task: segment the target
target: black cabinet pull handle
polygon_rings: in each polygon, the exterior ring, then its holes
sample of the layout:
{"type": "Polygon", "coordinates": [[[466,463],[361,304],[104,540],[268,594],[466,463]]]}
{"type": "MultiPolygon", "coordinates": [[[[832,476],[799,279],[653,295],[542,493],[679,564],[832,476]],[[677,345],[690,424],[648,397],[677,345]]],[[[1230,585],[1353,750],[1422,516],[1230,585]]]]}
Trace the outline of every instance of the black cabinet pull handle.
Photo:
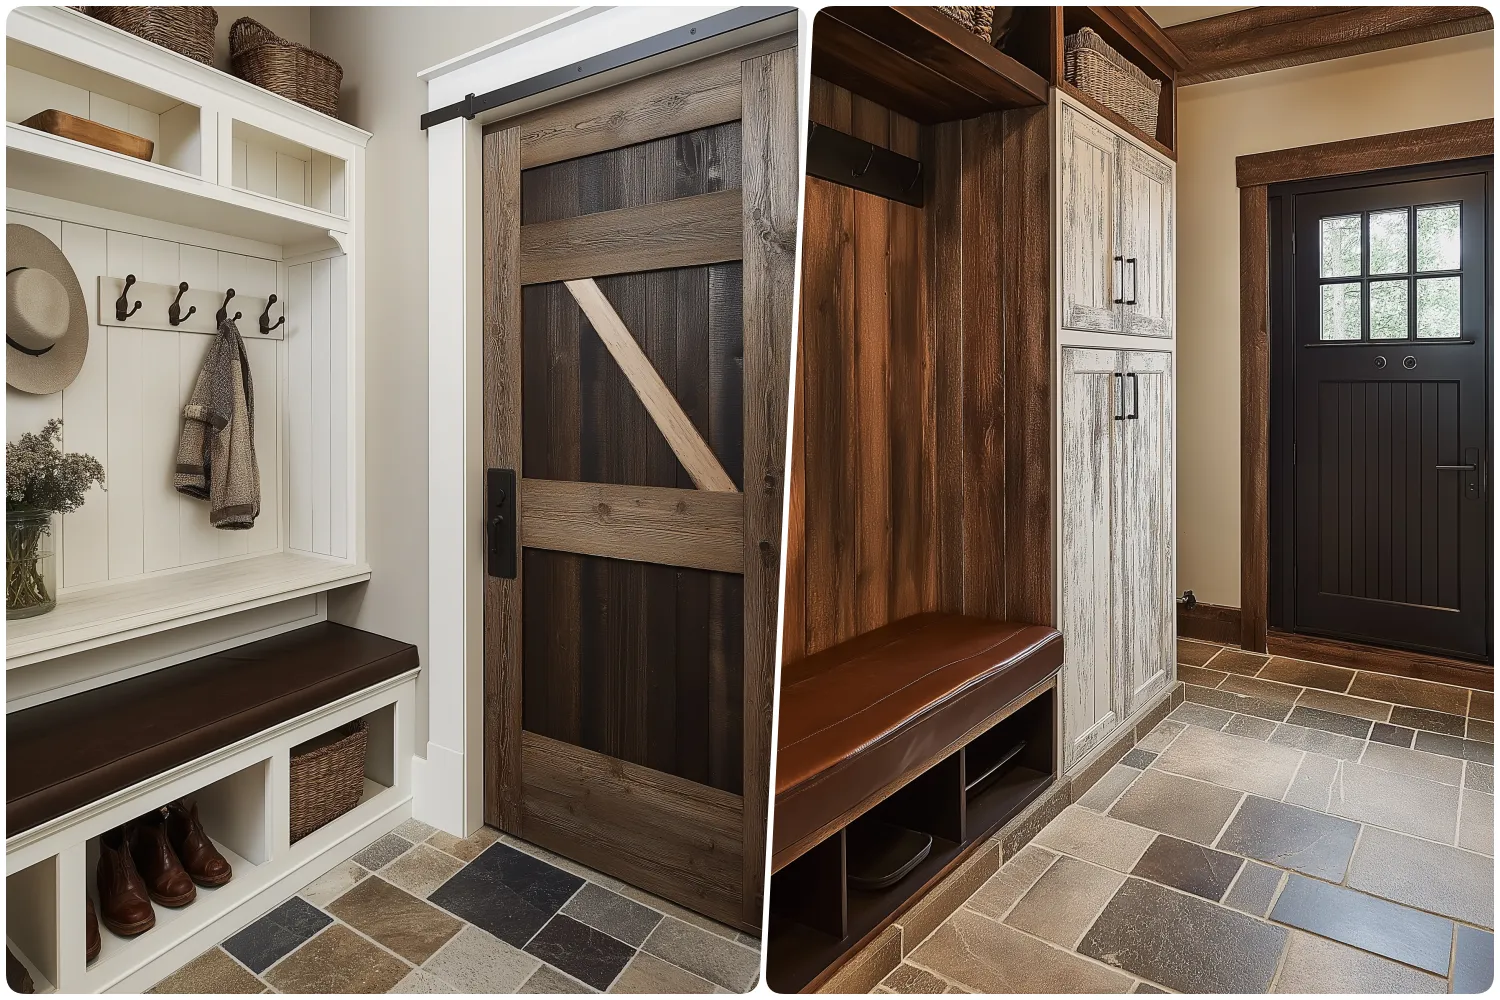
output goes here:
{"type": "MultiPolygon", "coordinates": [[[[1138,294],[1138,270],[1137,257],[1126,258],[1125,263],[1131,266],[1131,297],[1122,304],[1136,305],[1138,294]]],[[[1123,283],[1123,267],[1122,269],[1122,285],[1123,283]]]]}
{"type": "Polygon", "coordinates": [[[1114,372],[1113,376],[1116,381],[1116,390],[1117,412],[1112,418],[1117,421],[1122,421],[1126,418],[1124,411],[1123,373],[1119,372],[1114,372]]]}
{"type": "Polygon", "coordinates": [[[513,580],[517,577],[516,488],[515,469],[487,469],[486,481],[487,527],[487,572],[489,576],[513,580]]]}
{"type": "Polygon", "coordinates": [[[1114,304],[1124,304],[1125,300],[1123,296],[1124,276],[1124,258],[1117,254],[1113,259],[1115,263],[1119,264],[1118,272],[1119,278],[1117,286],[1122,296],[1117,297],[1112,300],[1114,304]]]}
{"type": "Polygon", "coordinates": [[[1126,375],[1132,382],[1132,392],[1133,396],[1132,411],[1126,419],[1130,419],[1134,420],[1139,418],[1139,381],[1135,372],[1131,372],[1126,375]]]}

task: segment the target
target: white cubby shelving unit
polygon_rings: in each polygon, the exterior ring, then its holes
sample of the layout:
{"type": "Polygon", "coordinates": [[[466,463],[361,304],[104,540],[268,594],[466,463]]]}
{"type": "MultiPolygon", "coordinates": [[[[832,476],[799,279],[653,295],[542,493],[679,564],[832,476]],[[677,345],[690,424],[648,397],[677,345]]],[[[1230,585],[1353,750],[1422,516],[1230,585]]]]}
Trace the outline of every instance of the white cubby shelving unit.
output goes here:
{"type": "MultiPolygon", "coordinates": [[[[43,672],[67,678],[57,696],[189,657],[203,641],[220,650],[256,628],[265,635],[327,616],[326,592],[368,580],[364,526],[362,173],[370,134],[64,7],[21,7],[6,17],[6,221],[35,227],[61,248],[84,287],[91,323],[89,352],[78,378],[61,393],[36,397],[7,388],[8,438],[62,418],[65,450],[91,453],[106,466],[107,489],[94,488],[84,506],[54,523],[59,606],[47,615],[7,623],[6,668],[33,692],[50,691],[43,672]],[[96,290],[129,275],[152,290],[152,310],[162,313],[161,288],[188,282],[201,311],[231,287],[244,302],[278,297],[268,316],[286,322],[273,336],[262,336],[249,308],[240,321],[254,380],[262,513],[251,531],[217,531],[208,526],[207,504],[177,494],[171,486],[182,412],[212,336],[202,323],[180,329],[147,314],[119,323],[96,290]],[[129,157],[27,127],[24,120],[53,107],[154,140],[152,160],[129,157]]],[[[416,678],[415,669],[6,839],[7,940],[42,988],[66,992],[141,991],[410,817],[416,678]],[[84,962],[84,896],[92,895],[98,836],[125,821],[184,795],[198,800],[206,829],[235,866],[234,880],[179,911],[156,906],[157,926],[136,938],[120,939],[101,927],[103,954],[84,962]],[[290,748],[355,718],[366,718],[371,734],[364,799],[355,809],[294,845],[287,835],[290,748]]]]}

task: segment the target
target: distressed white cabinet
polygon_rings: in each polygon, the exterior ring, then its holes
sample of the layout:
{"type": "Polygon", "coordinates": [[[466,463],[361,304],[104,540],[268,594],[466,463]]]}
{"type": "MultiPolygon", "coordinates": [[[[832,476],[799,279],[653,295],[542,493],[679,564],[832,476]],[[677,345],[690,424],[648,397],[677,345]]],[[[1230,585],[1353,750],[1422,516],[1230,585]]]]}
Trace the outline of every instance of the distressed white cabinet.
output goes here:
{"type": "Polygon", "coordinates": [[[1061,349],[1059,624],[1065,639],[1062,710],[1064,769],[1072,769],[1169,683],[1174,662],[1173,585],[1173,463],[1172,354],[1165,352],[1061,349]]]}
{"type": "Polygon", "coordinates": [[[1174,324],[1174,166],[1079,108],[1058,99],[1058,229],[1060,324],[1063,330],[1171,338],[1174,324]]]}

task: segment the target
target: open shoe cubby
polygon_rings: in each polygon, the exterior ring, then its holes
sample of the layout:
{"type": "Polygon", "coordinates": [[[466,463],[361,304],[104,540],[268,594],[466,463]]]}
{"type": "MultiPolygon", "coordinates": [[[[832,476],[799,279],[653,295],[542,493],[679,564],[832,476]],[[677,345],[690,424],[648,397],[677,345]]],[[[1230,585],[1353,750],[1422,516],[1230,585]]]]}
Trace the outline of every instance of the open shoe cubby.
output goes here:
{"type": "Polygon", "coordinates": [[[777,992],[799,992],[841,956],[855,950],[898,917],[977,846],[1033,801],[1053,781],[1055,688],[1048,688],[921,774],[853,822],[834,833],[772,876],[768,984],[777,992]],[[882,889],[865,890],[851,886],[851,843],[862,837],[867,853],[871,831],[898,837],[903,830],[932,836],[929,852],[903,877],[882,889]]]}

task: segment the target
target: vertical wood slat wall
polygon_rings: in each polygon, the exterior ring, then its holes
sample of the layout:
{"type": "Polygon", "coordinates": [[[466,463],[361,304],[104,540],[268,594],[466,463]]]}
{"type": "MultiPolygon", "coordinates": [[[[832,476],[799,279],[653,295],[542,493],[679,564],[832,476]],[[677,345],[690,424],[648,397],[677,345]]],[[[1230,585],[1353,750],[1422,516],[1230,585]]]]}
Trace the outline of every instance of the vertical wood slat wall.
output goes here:
{"type": "Polygon", "coordinates": [[[1010,111],[926,127],[815,76],[810,101],[810,119],[923,161],[927,203],[920,209],[810,177],[806,182],[802,292],[789,524],[783,662],[787,664],[901,617],[932,610],[1051,624],[1051,558],[1048,132],[1046,108],[1010,111]]]}

